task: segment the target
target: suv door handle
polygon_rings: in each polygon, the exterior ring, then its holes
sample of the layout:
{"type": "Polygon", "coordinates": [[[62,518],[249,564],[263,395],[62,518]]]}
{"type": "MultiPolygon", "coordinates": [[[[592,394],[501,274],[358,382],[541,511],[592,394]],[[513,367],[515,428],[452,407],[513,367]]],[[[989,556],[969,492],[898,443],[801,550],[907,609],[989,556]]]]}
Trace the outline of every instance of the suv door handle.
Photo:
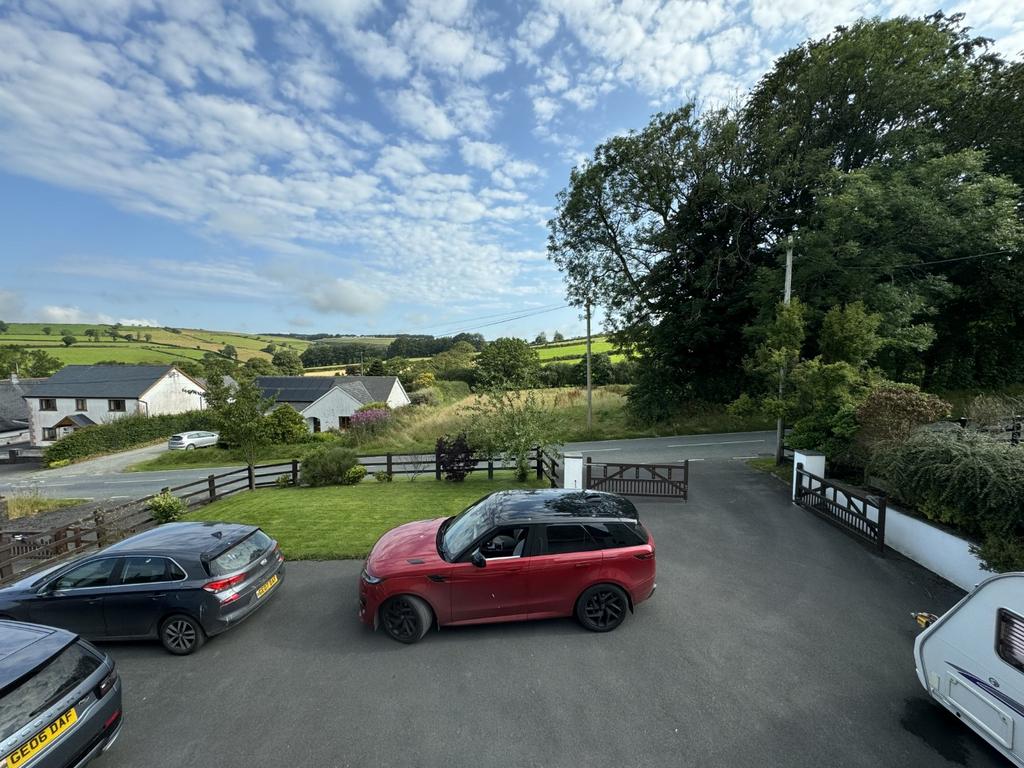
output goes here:
{"type": "Polygon", "coordinates": [[[166,593],[161,593],[157,594],[154,594],[150,596],[151,601],[152,600],[157,600],[162,599],[166,597],[166,593]]]}
{"type": "Polygon", "coordinates": [[[574,566],[576,568],[581,568],[588,567],[594,565],[594,563],[589,561],[587,562],[576,563],[574,566]]]}
{"type": "Polygon", "coordinates": [[[87,600],[87,604],[92,605],[98,604],[98,603],[102,602],[103,598],[101,597],[94,597],[96,598],[91,598],[87,600]]]}

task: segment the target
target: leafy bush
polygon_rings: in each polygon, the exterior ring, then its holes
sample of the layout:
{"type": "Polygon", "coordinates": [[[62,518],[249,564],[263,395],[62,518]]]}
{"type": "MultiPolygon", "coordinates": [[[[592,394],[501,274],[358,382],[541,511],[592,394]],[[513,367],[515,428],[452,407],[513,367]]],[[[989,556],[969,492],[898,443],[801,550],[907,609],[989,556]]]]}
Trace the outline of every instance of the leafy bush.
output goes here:
{"type": "Polygon", "coordinates": [[[441,399],[436,389],[432,388],[427,388],[421,390],[415,391],[410,394],[410,403],[413,405],[427,405],[431,406],[438,405],[441,399]]]}
{"type": "Polygon", "coordinates": [[[352,449],[341,446],[324,446],[315,449],[306,454],[301,463],[301,479],[303,483],[312,486],[318,486],[346,484],[347,472],[358,464],[357,454],[352,449]]]}
{"type": "Polygon", "coordinates": [[[411,383],[410,390],[417,390],[429,387],[435,384],[436,378],[434,374],[430,372],[422,372],[415,377],[411,383]]]}
{"type": "Polygon", "coordinates": [[[275,443],[298,443],[308,440],[311,434],[308,429],[304,417],[290,405],[285,404],[277,407],[266,416],[268,427],[268,439],[275,443]]]}
{"type": "MultiPolygon", "coordinates": [[[[608,354],[591,354],[591,381],[593,386],[599,386],[612,383],[614,375],[612,363],[608,354]]],[[[574,367],[574,383],[580,386],[586,386],[586,358],[582,357],[574,367]]]]}
{"type": "Polygon", "coordinates": [[[856,410],[857,429],[854,449],[857,456],[865,464],[873,454],[885,446],[905,441],[916,428],[936,421],[950,413],[951,405],[936,396],[923,392],[915,385],[885,381],[872,389],[856,410]]]}
{"type": "Polygon", "coordinates": [[[358,464],[350,468],[345,473],[342,482],[343,485],[355,485],[362,481],[367,476],[367,469],[363,466],[358,464]]]}
{"type": "Polygon", "coordinates": [[[380,483],[389,483],[393,481],[393,475],[384,470],[379,470],[374,475],[375,480],[380,483]]]}
{"type": "Polygon", "coordinates": [[[436,450],[442,472],[447,480],[454,482],[462,482],[475,466],[472,455],[473,452],[466,434],[463,432],[454,437],[447,435],[438,438],[436,445],[436,450]]]}
{"type": "Polygon", "coordinates": [[[882,481],[894,498],[914,508],[926,517],[952,526],[965,535],[981,539],[976,551],[988,569],[1000,571],[1024,569],[1024,449],[973,431],[954,428],[942,431],[919,430],[902,443],[880,451],[870,468],[882,481]]]}
{"type": "Polygon", "coordinates": [[[151,499],[148,504],[148,508],[152,512],[154,520],[160,523],[172,522],[178,519],[188,511],[188,506],[184,500],[166,491],[158,494],[151,499]]]}
{"type": "Polygon", "coordinates": [[[275,479],[275,486],[278,488],[286,488],[292,486],[292,479],[291,474],[286,473],[278,475],[275,479]]]}
{"type": "Polygon", "coordinates": [[[455,368],[451,368],[438,372],[437,377],[440,380],[465,382],[470,388],[476,386],[478,377],[476,367],[459,367],[455,368]]]}
{"type": "Polygon", "coordinates": [[[184,413],[151,416],[132,414],[107,423],[81,428],[62,438],[44,450],[45,463],[51,466],[60,461],[68,462],[100,454],[127,450],[181,432],[193,430],[211,430],[216,429],[209,411],[193,411],[184,413]]]}
{"type": "Polygon", "coordinates": [[[543,386],[552,388],[561,387],[574,386],[576,382],[576,370],[575,366],[567,363],[560,363],[556,362],[547,364],[539,369],[538,376],[539,383],[543,386]]]}
{"type": "Polygon", "coordinates": [[[361,406],[356,409],[356,413],[373,410],[383,410],[390,411],[391,409],[390,405],[385,401],[372,401],[361,406]]]}

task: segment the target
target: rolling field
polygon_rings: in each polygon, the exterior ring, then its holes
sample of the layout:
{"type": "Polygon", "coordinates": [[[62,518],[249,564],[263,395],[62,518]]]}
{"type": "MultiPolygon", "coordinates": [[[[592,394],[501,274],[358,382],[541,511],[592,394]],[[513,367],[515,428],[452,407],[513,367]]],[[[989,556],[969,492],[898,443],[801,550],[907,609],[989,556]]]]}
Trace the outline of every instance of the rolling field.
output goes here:
{"type": "MultiPolygon", "coordinates": [[[[275,334],[250,334],[202,329],[122,326],[119,331],[122,336],[130,334],[132,339],[114,339],[106,333],[112,326],[101,324],[50,323],[9,323],[9,331],[0,334],[0,345],[12,345],[30,349],[43,349],[67,364],[92,364],[105,361],[161,364],[186,359],[201,359],[206,352],[217,352],[227,345],[234,346],[241,362],[254,358],[270,360],[272,355],[262,350],[270,344],[301,353],[313,342],[275,334]],[[102,335],[100,341],[94,343],[84,334],[87,329],[97,329],[102,335]],[[60,339],[65,332],[74,335],[78,342],[67,348],[60,339]],[[49,328],[51,332],[46,334],[43,328],[49,328]]],[[[343,343],[360,343],[381,352],[395,338],[384,336],[337,336],[328,340],[343,343]]]]}
{"type": "MultiPolygon", "coordinates": [[[[575,363],[584,357],[586,352],[586,339],[571,339],[562,342],[552,343],[532,347],[537,351],[542,364],[553,362],[575,363]]],[[[626,359],[624,354],[616,352],[616,347],[604,336],[593,336],[591,344],[592,354],[608,354],[613,363],[626,359]]]]}

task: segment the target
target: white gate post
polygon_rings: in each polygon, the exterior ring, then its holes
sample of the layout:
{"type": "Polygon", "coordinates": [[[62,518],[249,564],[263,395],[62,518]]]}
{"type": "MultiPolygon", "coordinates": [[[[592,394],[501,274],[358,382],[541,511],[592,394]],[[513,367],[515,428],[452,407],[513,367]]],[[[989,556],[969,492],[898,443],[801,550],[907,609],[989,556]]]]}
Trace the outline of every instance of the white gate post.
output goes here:
{"type": "Polygon", "coordinates": [[[563,454],[563,488],[581,490],[584,488],[584,462],[582,453],[578,452],[568,452],[563,454]]]}
{"type": "Polygon", "coordinates": [[[794,451],[792,483],[792,491],[791,498],[795,502],[797,498],[797,468],[801,463],[804,471],[822,478],[825,478],[825,454],[814,451],[794,451]]]}

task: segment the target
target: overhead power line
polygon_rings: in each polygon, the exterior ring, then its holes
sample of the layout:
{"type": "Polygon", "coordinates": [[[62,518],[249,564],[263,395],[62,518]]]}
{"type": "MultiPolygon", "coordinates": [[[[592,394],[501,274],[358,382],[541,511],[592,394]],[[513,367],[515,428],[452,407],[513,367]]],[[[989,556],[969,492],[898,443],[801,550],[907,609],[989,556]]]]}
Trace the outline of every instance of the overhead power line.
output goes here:
{"type": "Polygon", "coordinates": [[[860,269],[873,269],[881,271],[903,269],[910,269],[976,259],[993,256],[1017,253],[1016,250],[1002,250],[971,255],[911,264],[905,264],[888,267],[884,267],[879,265],[852,265],[847,268],[860,269]]]}
{"type": "Polygon", "coordinates": [[[527,312],[511,317],[471,327],[463,328],[457,331],[450,331],[451,336],[460,333],[464,333],[510,322],[521,319],[551,312],[570,307],[572,305],[566,304],[558,306],[527,312]]]}
{"type": "MultiPolygon", "coordinates": [[[[461,326],[468,323],[473,323],[482,320],[486,320],[520,314],[525,310],[517,310],[495,313],[434,324],[430,326],[426,326],[419,330],[426,331],[455,326],[461,326]]],[[[567,305],[550,305],[550,306],[536,308],[537,312],[544,311],[551,311],[562,308],[567,305]]]]}

